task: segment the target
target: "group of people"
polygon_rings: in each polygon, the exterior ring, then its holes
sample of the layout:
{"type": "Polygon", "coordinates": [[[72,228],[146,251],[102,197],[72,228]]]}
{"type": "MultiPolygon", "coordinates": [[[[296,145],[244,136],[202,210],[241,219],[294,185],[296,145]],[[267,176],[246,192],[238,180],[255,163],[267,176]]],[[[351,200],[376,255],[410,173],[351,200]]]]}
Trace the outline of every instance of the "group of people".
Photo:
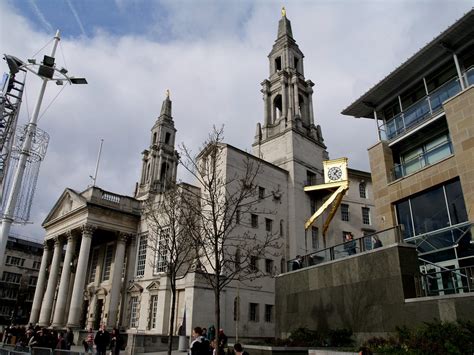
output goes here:
{"type": "Polygon", "coordinates": [[[52,329],[42,328],[31,324],[27,327],[18,327],[14,325],[6,328],[3,335],[3,340],[4,344],[8,344],[16,346],[18,348],[36,348],[34,347],[48,348],[54,350],[70,350],[71,346],[74,345],[73,340],[73,333],[71,329],[68,329],[67,332],[59,331],[52,329]]]}
{"type": "Polygon", "coordinates": [[[189,355],[248,355],[248,353],[242,350],[242,345],[239,343],[234,344],[233,354],[229,351],[227,343],[228,339],[223,330],[224,329],[219,329],[218,337],[216,337],[214,325],[208,329],[199,327],[195,327],[192,332],[193,340],[190,346],[189,355]]]}
{"type": "Polygon", "coordinates": [[[123,338],[117,328],[113,328],[111,333],[107,332],[105,325],[102,324],[99,329],[95,335],[92,329],[89,329],[89,332],[87,336],[83,341],[83,345],[85,353],[94,353],[94,344],[95,346],[96,354],[101,355],[105,355],[109,352],[114,355],[118,355],[124,344],[123,338]]]}

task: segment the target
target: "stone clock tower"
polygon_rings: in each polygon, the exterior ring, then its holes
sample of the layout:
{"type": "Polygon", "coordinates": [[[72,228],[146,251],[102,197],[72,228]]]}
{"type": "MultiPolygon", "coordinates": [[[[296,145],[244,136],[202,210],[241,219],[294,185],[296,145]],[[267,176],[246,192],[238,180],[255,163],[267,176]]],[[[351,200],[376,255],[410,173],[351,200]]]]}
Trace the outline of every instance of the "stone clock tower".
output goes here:
{"type": "Polygon", "coordinates": [[[169,97],[169,91],[163,103],[160,114],[151,130],[150,144],[149,149],[144,150],[143,152],[141,177],[137,187],[135,197],[141,199],[145,199],[149,193],[159,193],[165,191],[167,184],[176,181],[177,168],[179,156],[175,148],[175,137],[176,131],[172,117],[172,103],[169,97]]]}
{"type": "Polygon", "coordinates": [[[329,159],[320,126],[315,124],[314,112],[312,95],[314,83],[310,80],[305,80],[304,71],[303,54],[293,37],[291,25],[284,9],[279,23],[277,38],[268,57],[270,73],[269,78],[262,82],[262,89],[264,105],[264,115],[263,124],[258,123],[254,142],[252,146],[253,154],[288,171],[289,175],[288,197],[289,201],[288,240],[290,250],[304,252],[303,248],[305,235],[304,225],[315,205],[315,201],[311,201],[310,197],[306,195],[303,189],[304,185],[315,184],[310,180],[323,179],[323,160],[329,159]]]}

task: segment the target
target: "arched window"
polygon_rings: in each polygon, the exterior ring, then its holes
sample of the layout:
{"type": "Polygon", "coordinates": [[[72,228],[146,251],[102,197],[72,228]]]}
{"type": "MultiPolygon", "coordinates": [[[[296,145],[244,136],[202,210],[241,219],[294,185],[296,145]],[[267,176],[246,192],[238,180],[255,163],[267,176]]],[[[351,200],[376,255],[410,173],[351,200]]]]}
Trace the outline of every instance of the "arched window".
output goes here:
{"type": "Polygon", "coordinates": [[[361,181],[359,184],[359,189],[360,197],[363,198],[367,198],[366,184],[365,181],[361,181]]]}
{"type": "Polygon", "coordinates": [[[278,95],[274,98],[273,103],[273,119],[272,124],[282,116],[282,99],[281,95],[278,95]]]}
{"type": "Polygon", "coordinates": [[[157,135],[156,131],[154,134],[153,132],[153,144],[156,144],[157,135]]]}
{"type": "Polygon", "coordinates": [[[146,177],[146,181],[149,181],[150,177],[151,165],[149,162],[147,166],[146,177]]]}
{"type": "Polygon", "coordinates": [[[160,175],[160,180],[163,181],[167,178],[169,167],[168,163],[162,163],[160,175]]]}
{"type": "Polygon", "coordinates": [[[165,135],[165,144],[169,144],[170,142],[170,138],[171,136],[169,132],[168,131],[165,135]]]}

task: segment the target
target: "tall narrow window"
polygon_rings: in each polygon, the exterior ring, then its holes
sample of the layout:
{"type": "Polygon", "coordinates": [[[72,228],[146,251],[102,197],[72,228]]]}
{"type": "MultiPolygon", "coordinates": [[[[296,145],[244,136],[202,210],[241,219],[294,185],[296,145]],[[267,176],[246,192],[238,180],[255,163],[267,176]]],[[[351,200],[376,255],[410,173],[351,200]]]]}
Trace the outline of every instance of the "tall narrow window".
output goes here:
{"type": "Polygon", "coordinates": [[[137,328],[138,324],[138,297],[131,297],[131,310],[130,327],[133,328],[137,328]]]}
{"type": "Polygon", "coordinates": [[[156,319],[157,321],[157,312],[158,300],[158,296],[156,295],[152,295],[150,299],[150,329],[155,329],[157,324],[156,319]]]}
{"type": "Polygon", "coordinates": [[[251,214],[251,224],[252,228],[258,228],[258,215],[254,214],[251,214]]]}
{"type": "Polygon", "coordinates": [[[156,144],[157,133],[155,133],[157,132],[153,133],[153,144],[156,144]]]}
{"type": "Polygon", "coordinates": [[[273,305],[270,305],[266,304],[265,307],[265,322],[273,322],[273,305]]]}
{"type": "Polygon", "coordinates": [[[275,57],[275,70],[277,71],[282,69],[282,64],[281,57],[277,57],[276,59],[275,57]]]}
{"type": "Polygon", "coordinates": [[[264,199],[265,197],[265,188],[261,187],[259,187],[258,190],[258,198],[260,199],[264,199]]]}
{"type": "Polygon", "coordinates": [[[265,270],[267,274],[272,274],[274,271],[274,261],[271,259],[265,259],[265,270]]]}
{"type": "Polygon", "coordinates": [[[316,199],[312,198],[310,198],[310,210],[312,216],[316,211],[316,199]]]}
{"type": "Polygon", "coordinates": [[[163,272],[167,272],[168,264],[168,246],[170,229],[164,229],[160,231],[160,233],[157,242],[155,253],[155,273],[163,272]]]}
{"type": "Polygon", "coordinates": [[[169,132],[168,131],[165,135],[165,144],[169,144],[170,142],[170,138],[171,136],[169,132]]]}
{"type": "Polygon", "coordinates": [[[313,226],[311,229],[312,235],[311,234],[312,242],[312,247],[313,251],[315,251],[319,249],[318,230],[318,228],[313,226]]]}
{"type": "Polygon", "coordinates": [[[363,181],[359,183],[359,190],[360,198],[367,198],[367,193],[366,189],[367,187],[365,182],[363,181]]]}
{"type": "Polygon", "coordinates": [[[249,306],[249,321],[256,322],[260,321],[259,320],[258,314],[259,312],[257,303],[250,303],[249,306]]]}
{"type": "Polygon", "coordinates": [[[349,205],[347,204],[341,204],[341,220],[344,221],[349,221],[349,205]]]}
{"type": "Polygon", "coordinates": [[[251,272],[257,272],[258,270],[258,264],[257,266],[258,258],[255,256],[250,256],[250,258],[249,267],[251,272]]]}
{"type": "Polygon", "coordinates": [[[98,248],[94,248],[92,254],[90,271],[89,278],[89,283],[94,282],[95,280],[98,262],[98,254],[99,249],[98,248]]]}
{"type": "Polygon", "coordinates": [[[110,276],[111,267],[113,256],[113,252],[114,248],[113,244],[108,244],[106,247],[106,251],[104,257],[103,267],[102,280],[103,281],[109,280],[110,276]]]}
{"type": "Polygon", "coordinates": [[[363,224],[369,225],[371,224],[370,215],[370,208],[366,207],[362,207],[362,218],[363,224]]]}
{"type": "Polygon", "coordinates": [[[283,236],[284,235],[284,231],[283,220],[280,220],[280,236],[283,236]]]}
{"type": "Polygon", "coordinates": [[[272,232],[273,221],[270,219],[269,218],[265,218],[265,227],[267,232],[272,232]]]}
{"type": "Polygon", "coordinates": [[[143,276],[145,271],[146,258],[147,244],[147,235],[142,235],[139,240],[138,250],[137,261],[137,265],[136,276],[139,277],[143,276]]]}

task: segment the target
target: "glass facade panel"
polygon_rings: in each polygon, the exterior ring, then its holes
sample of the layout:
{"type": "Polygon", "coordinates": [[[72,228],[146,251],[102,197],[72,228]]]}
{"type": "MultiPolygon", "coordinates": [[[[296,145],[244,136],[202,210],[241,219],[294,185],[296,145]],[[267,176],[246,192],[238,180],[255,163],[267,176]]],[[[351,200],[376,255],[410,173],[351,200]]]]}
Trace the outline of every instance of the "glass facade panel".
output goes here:
{"type": "Polygon", "coordinates": [[[422,234],[449,226],[449,217],[445,206],[446,206],[443,189],[444,188],[440,187],[428,191],[411,199],[411,204],[413,216],[413,220],[415,229],[415,235],[422,234]]]}
{"type": "Polygon", "coordinates": [[[446,195],[451,221],[452,224],[457,224],[468,220],[468,217],[464,200],[461,185],[458,180],[452,182],[445,185],[446,195]]]}
{"type": "Polygon", "coordinates": [[[409,200],[407,200],[396,204],[396,211],[397,215],[398,223],[399,224],[404,226],[404,238],[409,238],[413,236],[413,224],[412,224],[410,208],[409,204],[409,200]]]}

